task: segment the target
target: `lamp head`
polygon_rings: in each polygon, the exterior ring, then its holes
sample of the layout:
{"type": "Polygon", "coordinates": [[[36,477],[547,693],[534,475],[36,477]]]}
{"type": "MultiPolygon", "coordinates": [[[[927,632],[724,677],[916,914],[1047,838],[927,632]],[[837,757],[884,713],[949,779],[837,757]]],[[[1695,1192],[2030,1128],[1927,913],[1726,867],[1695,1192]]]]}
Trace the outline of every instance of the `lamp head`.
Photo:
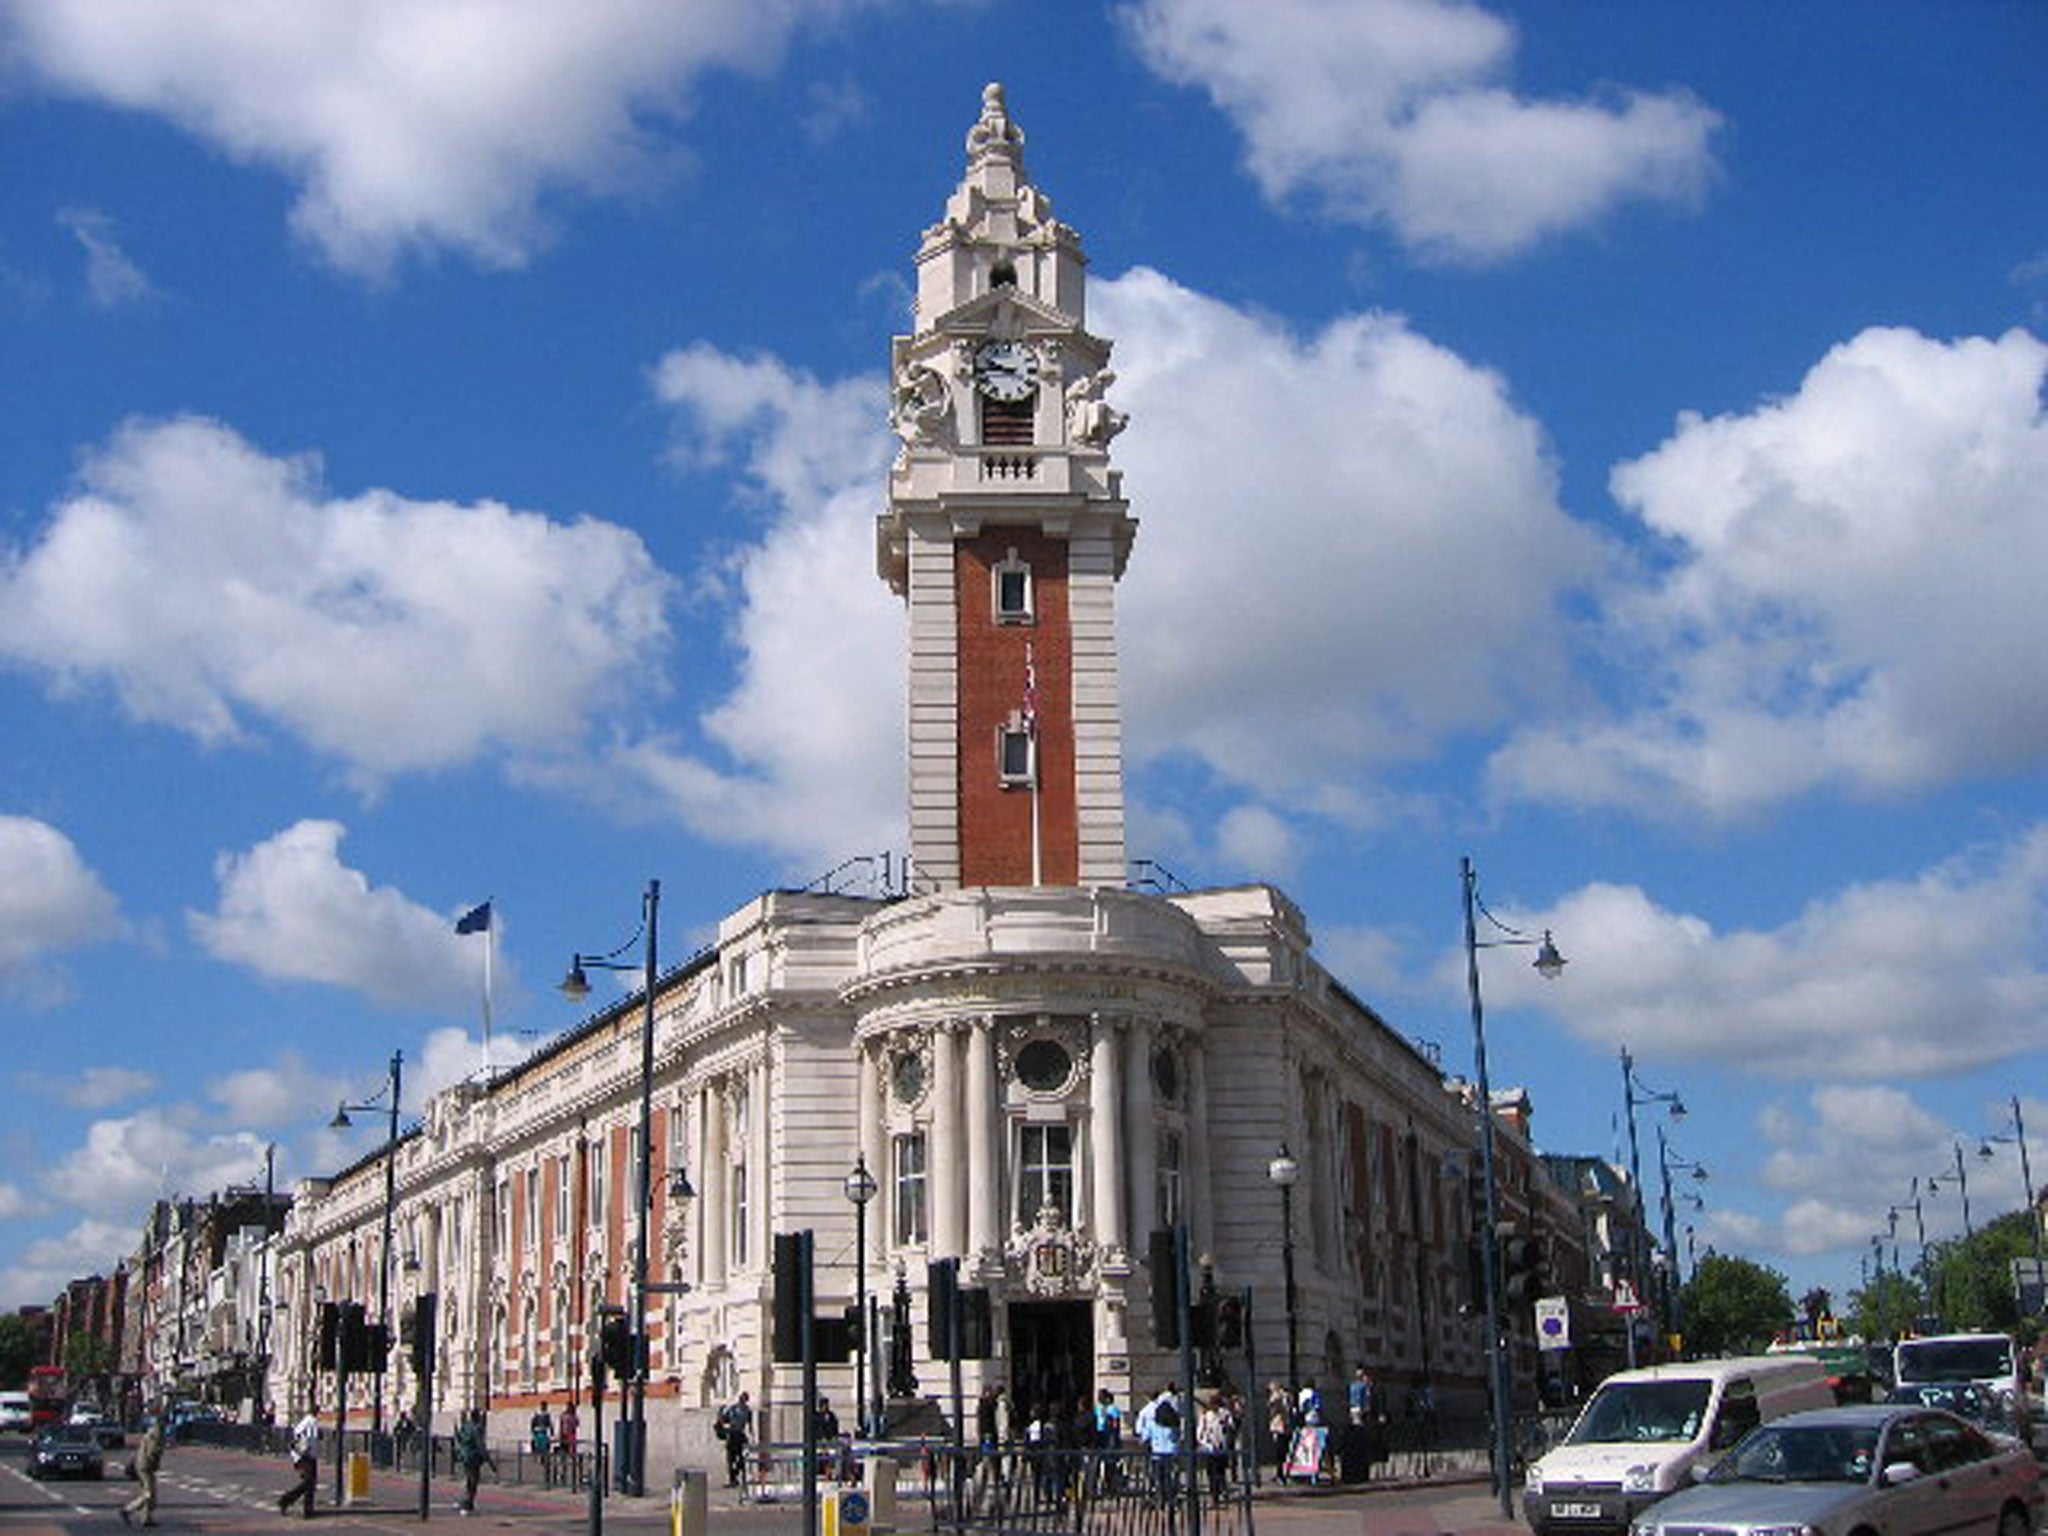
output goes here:
{"type": "Polygon", "coordinates": [[[1988,1139],[1980,1144],[1978,1155],[1981,1161],[1989,1161],[1994,1155],[1993,1147],[1988,1139]]]}
{"type": "Polygon", "coordinates": [[[346,1103],[338,1104],[337,1112],[329,1124],[329,1129],[340,1130],[351,1129],[353,1123],[349,1116],[346,1103]]]}
{"type": "Polygon", "coordinates": [[[1280,1147],[1277,1155],[1269,1161],[1268,1172],[1270,1181],[1283,1189],[1289,1188],[1297,1181],[1299,1174],[1299,1164],[1291,1155],[1284,1142],[1280,1147]]]}
{"type": "Polygon", "coordinates": [[[696,1192],[684,1167],[678,1166],[669,1171],[668,1193],[670,1200],[679,1201],[694,1199],[696,1192]]]}
{"type": "Polygon", "coordinates": [[[867,1169],[863,1155],[858,1157],[854,1169],[844,1178],[843,1189],[846,1197],[857,1206],[864,1206],[876,1195],[878,1188],[877,1181],[867,1169]]]}
{"type": "Polygon", "coordinates": [[[1546,980],[1555,979],[1562,974],[1567,962],[1555,945],[1550,931],[1546,929],[1533,963],[1534,967],[1546,980]]]}
{"type": "Polygon", "coordinates": [[[564,997],[572,1001],[580,1001],[588,996],[591,989],[580,958],[572,959],[572,964],[559,989],[564,997]]]}

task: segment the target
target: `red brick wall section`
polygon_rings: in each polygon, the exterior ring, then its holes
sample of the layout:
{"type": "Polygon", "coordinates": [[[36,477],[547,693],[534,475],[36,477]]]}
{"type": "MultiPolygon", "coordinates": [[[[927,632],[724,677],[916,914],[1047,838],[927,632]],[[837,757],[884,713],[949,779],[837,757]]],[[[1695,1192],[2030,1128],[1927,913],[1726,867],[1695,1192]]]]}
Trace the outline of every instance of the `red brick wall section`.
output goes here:
{"type": "Polygon", "coordinates": [[[1023,704],[1028,646],[1037,681],[1040,841],[1042,879],[1048,885],[1072,885],[1078,880],[1078,841],[1072,717],[1072,659],[1066,544],[1029,528],[996,527],[956,544],[956,592],[959,629],[959,793],[962,884],[969,885],[1029,885],[1032,877],[1032,803],[1029,789],[1001,786],[995,749],[1000,728],[1023,704]],[[992,571],[1013,549],[1032,569],[1035,623],[998,625],[993,618],[992,571]]]}

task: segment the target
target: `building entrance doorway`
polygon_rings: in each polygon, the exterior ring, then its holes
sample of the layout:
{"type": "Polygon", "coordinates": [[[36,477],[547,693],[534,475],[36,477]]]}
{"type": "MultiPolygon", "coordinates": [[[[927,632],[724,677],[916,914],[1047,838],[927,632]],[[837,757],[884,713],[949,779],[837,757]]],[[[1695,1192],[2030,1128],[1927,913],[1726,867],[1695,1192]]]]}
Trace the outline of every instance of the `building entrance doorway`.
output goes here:
{"type": "Polygon", "coordinates": [[[1094,1396],[1092,1303],[1085,1301],[1011,1302],[1007,1310],[1011,1351],[1010,1394],[1012,1409],[1020,1428],[1035,1412],[1044,1411],[1052,1423],[1071,1421],[1094,1396]]]}

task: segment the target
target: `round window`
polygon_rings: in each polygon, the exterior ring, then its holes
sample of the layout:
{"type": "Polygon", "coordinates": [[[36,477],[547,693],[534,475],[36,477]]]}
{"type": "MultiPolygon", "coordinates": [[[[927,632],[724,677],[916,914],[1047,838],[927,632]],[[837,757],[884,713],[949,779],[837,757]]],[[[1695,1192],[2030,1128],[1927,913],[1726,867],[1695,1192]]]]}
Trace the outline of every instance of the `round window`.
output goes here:
{"type": "Polygon", "coordinates": [[[1177,1052],[1170,1047],[1159,1047],[1152,1055],[1152,1068],[1154,1086],[1160,1098],[1170,1103],[1179,1101],[1181,1086],[1181,1068],[1177,1052]]]}
{"type": "Polygon", "coordinates": [[[891,1069],[891,1081],[897,1100],[906,1103],[914,1103],[924,1090],[925,1072],[922,1056],[916,1051],[905,1051],[895,1056],[891,1069]]]}
{"type": "Polygon", "coordinates": [[[1066,1049],[1054,1040],[1040,1038],[1030,1041],[1019,1052],[1016,1059],[1016,1075],[1027,1088],[1041,1092],[1049,1092],[1064,1086],[1072,1072],[1072,1060],[1066,1049]]]}

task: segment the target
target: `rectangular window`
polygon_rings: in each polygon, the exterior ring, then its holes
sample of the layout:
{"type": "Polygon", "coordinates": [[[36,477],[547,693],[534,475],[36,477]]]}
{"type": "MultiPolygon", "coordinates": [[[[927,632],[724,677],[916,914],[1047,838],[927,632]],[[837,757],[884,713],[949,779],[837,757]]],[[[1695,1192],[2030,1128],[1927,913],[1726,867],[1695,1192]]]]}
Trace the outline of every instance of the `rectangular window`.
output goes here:
{"type": "Polygon", "coordinates": [[[570,1159],[566,1153],[556,1158],[554,1229],[556,1236],[565,1240],[570,1226],[569,1197],[572,1180],[570,1159]]]}
{"type": "Polygon", "coordinates": [[[509,1180],[498,1182],[494,1215],[493,1248],[500,1257],[508,1252],[511,1236],[511,1192],[509,1180]]]}
{"type": "Polygon", "coordinates": [[[915,1246],[928,1241],[926,1142],[921,1131],[894,1136],[894,1161],[893,1240],[897,1246],[915,1246]]]}
{"type": "Polygon", "coordinates": [[[1006,558],[992,567],[992,591],[995,621],[999,624],[1029,624],[1034,616],[1032,571],[1028,563],[1019,558],[1016,548],[1007,549],[1006,558]]]}
{"type": "Polygon", "coordinates": [[[1003,726],[998,733],[999,781],[1006,786],[1028,786],[1035,781],[1036,739],[1020,718],[1003,726]]]}
{"type": "Polygon", "coordinates": [[[734,1268],[745,1268],[749,1263],[749,1194],[747,1165],[743,1162],[734,1162],[730,1172],[730,1208],[731,1212],[730,1261],[734,1268]]]}
{"type": "Polygon", "coordinates": [[[1071,1224],[1073,1179],[1071,1131],[1067,1125],[1025,1125],[1020,1128],[1017,1204],[1017,1224],[1027,1227],[1038,1219],[1040,1210],[1050,1204],[1063,1226],[1071,1224]]]}
{"type": "Polygon", "coordinates": [[[590,1226],[601,1229],[606,1225],[605,1202],[605,1139],[602,1132],[588,1144],[588,1221],[590,1226]]]}
{"type": "Polygon", "coordinates": [[[1181,1220],[1182,1168],[1182,1138],[1177,1130],[1161,1130],[1157,1152],[1157,1186],[1158,1220],[1162,1226],[1173,1226],[1181,1220]]]}
{"type": "Polygon", "coordinates": [[[539,1243],[539,1201],[540,1170],[537,1164],[528,1169],[524,1175],[524,1231],[522,1235],[523,1246],[530,1259],[537,1251],[539,1243]]]}

